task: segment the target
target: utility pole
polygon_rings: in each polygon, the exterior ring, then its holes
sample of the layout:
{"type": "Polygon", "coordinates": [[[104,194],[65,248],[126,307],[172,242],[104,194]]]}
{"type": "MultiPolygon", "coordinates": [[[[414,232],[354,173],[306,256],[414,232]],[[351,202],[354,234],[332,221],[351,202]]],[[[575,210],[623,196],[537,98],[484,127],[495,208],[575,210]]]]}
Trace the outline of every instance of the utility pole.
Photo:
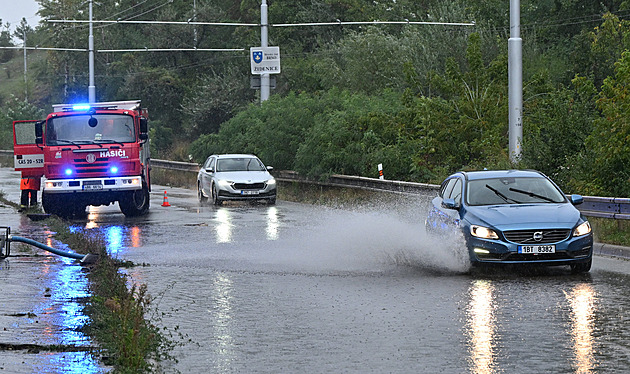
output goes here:
{"type": "MultiPolygon", "coordinates": [[[[193,47],[196,48],[197,46],[198,40],[198,36],[197,27],[198,26],[194,25],[194,43],[193,47]]],[[[196,0],[193,0],[193,15],[192,20],[195,21],[196,21],[197,13],[196,0]]]]}
{"type": "Polygon", "coordinates": [[[96,90],[94,78],[94,48],[93,25],[93,0],[89,0],[89,40],[88,44],[89,58],[89,75],[88,98],[88,102],[91,104],[96,102],[96,90]]]}
{"type": "Polygon", "coordinates": [[[517,164],[520,160],[521,155],[522,131],[522,40],[520,36],[520,0],[510,0],[510,37],[508,41],[508,54],[509,106],[509,156],[512,163],[517,164]]]}
{"type": "Polygon", "coordinates": [[[27,50],[26,46],[27,42],[27,39],[26,26],[23,31],[23,43],[24,51],[23,49],[24,61],[24,74],[25,94],[25,102],[28,102],[28,92],[27,65],[27,50]]]}
{"type": "MultiPolygon", "coordinates": [[[[261,47],[265,48],[268,47],[268,9],[266,0],[262,0],[261,7],[261,47]]],[[[270,74],[266,73],[260,75],[260,99],[261,103],[269,99],[270,91],[270,74]]]]}

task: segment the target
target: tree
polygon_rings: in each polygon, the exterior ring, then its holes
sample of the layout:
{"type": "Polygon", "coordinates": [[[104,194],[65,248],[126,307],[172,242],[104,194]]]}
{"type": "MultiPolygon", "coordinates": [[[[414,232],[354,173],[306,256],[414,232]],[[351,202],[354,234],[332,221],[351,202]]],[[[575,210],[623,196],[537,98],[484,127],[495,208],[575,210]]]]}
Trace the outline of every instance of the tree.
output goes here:
{"type": "MultiPolygon", "coordinates": [[[[0,47],[13,47],[14,45],[12,41],[10,30],[10,24],[6,22],[3,26],[1,18],[0,20],[0,27],[2,27],[2,30],[0,30],[0,47]]],[[[0,49],[0,63],[5,63],[11,60],[15,56],[15,51],[11,49],[0,49]]]]}
{"type": "Polygon", "coordinates": [[[630,51],[624,51],[615,65],[615,75],[605,79],[596,105],[603,115],[595,120],[593,132],[587,139],[587,146],[594,155],[592,167],[592,176],[601,188],[601,193],[619,197],[630,197],[630,152],[630,120],[628,116],[630,109],[630,51]]]}

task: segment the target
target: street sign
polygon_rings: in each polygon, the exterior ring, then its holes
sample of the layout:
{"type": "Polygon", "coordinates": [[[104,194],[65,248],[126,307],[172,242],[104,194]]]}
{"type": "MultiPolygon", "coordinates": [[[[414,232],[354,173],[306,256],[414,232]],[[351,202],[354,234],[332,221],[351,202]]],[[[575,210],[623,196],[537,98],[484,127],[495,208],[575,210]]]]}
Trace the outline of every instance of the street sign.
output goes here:
{"type": "Polygon", "coordinates": [[[250,56],[251,74],[261,75],[262,74],[278,74],[281,72],[280,65],[280,56],[279,47],[250,47],[250,56]]]}

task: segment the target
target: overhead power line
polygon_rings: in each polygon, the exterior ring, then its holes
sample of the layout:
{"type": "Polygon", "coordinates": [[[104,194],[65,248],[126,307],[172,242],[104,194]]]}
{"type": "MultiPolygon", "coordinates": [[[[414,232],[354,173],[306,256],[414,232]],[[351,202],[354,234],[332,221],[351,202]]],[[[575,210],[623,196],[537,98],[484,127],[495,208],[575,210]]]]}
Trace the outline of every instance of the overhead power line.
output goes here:
{"type": "MultiPolygon", "coordinates": [[[[113,24],[161,24],[184,25],[198,25],[221,26],[245,26],[256,27],[260,26],[259,24],[245,23],[220,23],[216,22],[180,21],[141,21],[119,20],[93,20],[92,23],[113,24]]],[[[47,22],[56,23],[88,23],[91,21],[85,20],[47,20],[47,22]]]]}
{"type": "MultiPolygon", "coordinates": [[[[164,49],[160,48],[140,48],[136,49],[111,49],[107,50],[103,49],[97,50],[94,51],[103,53],[122,52],[155,52],[178,51],[187,51],[210,52],[236,52],[245,51],[245,48],[168,48],[164,49]]],[[[0,47],[0,49],[13,49],[20,50],[24,49],[29,50],[41,50],[62,51],[88,52],[88,48],[66,48],[34,47],[0,47]]]]}
{"type": "MultiPolygon", "coordinates": [[[[465,26],[474,26],[476,22],[460,23],[439,22],[417,21],[412,21],[404,20],[402,21],[347,21],[325,22],[304,23],[286,24],[269,24],[270,27],[293,27],[310,26],[365,25],[392,24],[425,25],[465,26]]],[[[93,20],[92,23],[117,24],[160,24],[183,25],[195,25],[218,26],[237,26],[260,27],[262,24],[246,23],[212,22],[190,21],[144,21],[122,20],[93,20]]],[[[57,23],[88,23],[91,21],[85,20],[49,20],[46,22],[57,23]]]]}

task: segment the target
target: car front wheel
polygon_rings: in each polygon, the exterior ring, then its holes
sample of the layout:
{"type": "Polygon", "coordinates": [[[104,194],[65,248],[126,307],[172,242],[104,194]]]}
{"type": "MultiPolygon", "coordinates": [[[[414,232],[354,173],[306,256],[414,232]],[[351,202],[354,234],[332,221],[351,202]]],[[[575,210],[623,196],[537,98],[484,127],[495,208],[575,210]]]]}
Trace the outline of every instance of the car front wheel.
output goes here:
{"type": "Polygon", "coordinates": [[[213,185],[212,188],[212,203],[217,206],[218,206],[222,205],[222,201],[219,199],[218,195],[218,191],[215,185],[213,185]]]}
{"type": "Polygon", "coordinates": [[[573,264],[571,264],[571,272],[574,274],[584,273],[589,272],[592,264],[592,259],[588,260],[589,261],[573,264]]]}

